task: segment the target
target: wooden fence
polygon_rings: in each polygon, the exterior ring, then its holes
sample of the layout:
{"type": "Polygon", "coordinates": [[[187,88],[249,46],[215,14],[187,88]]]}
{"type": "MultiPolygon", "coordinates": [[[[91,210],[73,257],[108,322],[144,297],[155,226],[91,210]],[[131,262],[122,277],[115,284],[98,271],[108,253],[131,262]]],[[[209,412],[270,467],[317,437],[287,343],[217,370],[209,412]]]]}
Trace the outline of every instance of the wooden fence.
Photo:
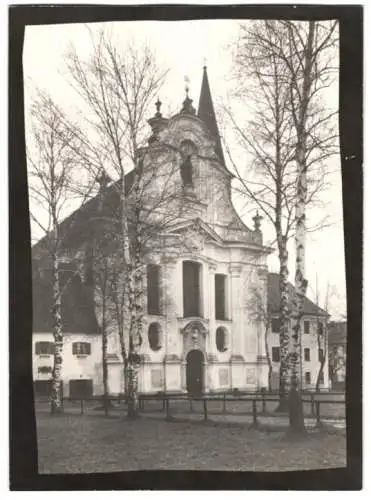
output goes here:
{"type": "MultiPolygon", "coordinates": [[[[209,418],[210,402],[221,402],[221,410],[216,412],[214,407],[213,414],[229,414],[228,407],[228,403],[233,402],[240,402],[251,405],[252,425],[258,425],[258,415],[273,416],[282,416],[282,413],[271,412],[267,413],[267,403],[272,402],[278,403],[279,397],[277,393],[259,392],[240,392],[229,393],[228,392],[215,394],[205,394],[198,397],[192,397],[184,393],[174,394],[163,393],[151,394],[141,394],[139,397],[139,408],[141,413],[146,413],[146,411],[153,411],[153,407],[147,404],[151,401],[160,403],[158,411],[164,412],[164,418],[169,420],[174,418],[173,411],[180,401],[187,402],[188,412],[193,412],[195,403],[201,403],[203,418],[206,422],[209,418]]],[[[324,392],[316,393],[309,393],[302,392],[301,399],[303,403],[310,404],[311,410],[311,416],[316,419],[316,426],[321,425],[321,420],[324,416],[321,413],[321,407],[328,404],[339,405],[346,405],[344,393],[331,393],[331,400],[324,392]]],[[[73,398],[64,398],[64,401],[69,402],[78,403],[80,407],[80,414],[84,415],[88,409],[87,405],[93,402],[100,403],[102,410],[107,417],[114,412],[117,414],[117,408],[113,408],[110,404],[104,404],[114,402],[127,404],[127,400],[125,395],[105,397],[100,396],[73,398]]]]}

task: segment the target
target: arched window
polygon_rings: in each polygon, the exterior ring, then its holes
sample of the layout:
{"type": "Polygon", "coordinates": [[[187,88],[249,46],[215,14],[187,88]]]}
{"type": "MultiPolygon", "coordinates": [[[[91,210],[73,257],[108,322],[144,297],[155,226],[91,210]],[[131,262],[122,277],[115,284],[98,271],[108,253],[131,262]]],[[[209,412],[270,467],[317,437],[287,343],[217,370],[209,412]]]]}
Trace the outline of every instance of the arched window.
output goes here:
{"type": "Polygon", "coordinates": [[[228,348],[228,335],[227,330],[223,327],[218,327],[216,331],[216,346],[219,352],[225,352],[228,348]]]}
{"type": "Polygon", "coordinates": [[[157,351],[161,349],[162,345],[162,333],[160,325],[157,323],[151,323],[148,330],[148,339],[150,347],[153,351],[157,351]]]}

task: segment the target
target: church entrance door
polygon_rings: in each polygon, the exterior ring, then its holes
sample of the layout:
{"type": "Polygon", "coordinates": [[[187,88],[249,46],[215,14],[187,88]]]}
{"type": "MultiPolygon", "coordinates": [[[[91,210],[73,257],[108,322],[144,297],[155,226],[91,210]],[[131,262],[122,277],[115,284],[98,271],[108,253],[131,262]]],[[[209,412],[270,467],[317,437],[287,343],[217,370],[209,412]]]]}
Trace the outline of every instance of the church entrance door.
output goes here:
{"type": "Polygon", "coordinates": [[[195,396],[200,396],[203,391],[203,364],[204,358],[203,353],[199,350],[191,350],[188,354],[186,360],[187,361],[186,368],[186,380],[187,390],[190,395],[195,396]]]}

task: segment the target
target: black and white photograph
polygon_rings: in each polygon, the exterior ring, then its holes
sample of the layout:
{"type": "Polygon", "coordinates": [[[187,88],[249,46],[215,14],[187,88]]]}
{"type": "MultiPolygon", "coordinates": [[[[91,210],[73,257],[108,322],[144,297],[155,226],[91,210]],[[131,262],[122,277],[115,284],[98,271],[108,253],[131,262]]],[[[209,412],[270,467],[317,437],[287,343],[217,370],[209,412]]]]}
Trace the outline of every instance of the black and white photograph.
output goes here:
{"type": "MultiPolygon", "coordinates": [[[[22,360],[30,366],[24,374],[32,405],[38,476],[116,473],[127,471],[216,471],[241,472],[348,471],[349,408],[361,413],[361,381],[348,379],[350,349],[360,349],[351,358],[361,360],[362,318],[349,302],[349,247],[354,243],[352,258],[354,294],[361,304],[362,255],[357,253],[362,236],[351,234],[349,213],[345,227],[346,205],[362,219],[362,190],[357,191],[362,161],[343,139],[351,91],[350,83],[346,112],[342,103],[343,25],[337,17],[307,10],[303,16],[277,15],[268,5],[263,15],[220,16],[186,15],[177,19],[156,19],[156,5],[152,18],[75,20],[25,23],[21,55],[25,185],[17,196],[15,181],[12,196],[25,206],[29,239],[17,235],[28,247],[29,271],[22,284],[30,293],[30,321],[25,349],[10,345],[15,379],[22,360]],[[353,168],[355,186],[345,186],[344,171],[353,168]]],[[[14,300],[15,322],[25,320],[27,315],[14,300]]],[[[357,104],[352,118],[361,120],[357,104]]],[[[361,468],[361,455],[353,457],[361,468]]]]}

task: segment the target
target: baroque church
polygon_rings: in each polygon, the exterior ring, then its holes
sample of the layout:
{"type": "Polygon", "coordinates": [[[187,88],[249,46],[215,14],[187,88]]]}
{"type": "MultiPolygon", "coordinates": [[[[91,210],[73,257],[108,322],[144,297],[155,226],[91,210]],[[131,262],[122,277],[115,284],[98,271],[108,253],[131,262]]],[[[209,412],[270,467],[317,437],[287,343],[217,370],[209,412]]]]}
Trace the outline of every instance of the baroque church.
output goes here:
{"type": "MultiPolygon", "coordinates": [[[[252,290],[258,290],[266,308],[268,271],[267,258],[273,249],[264,245],[258,212],[252,221],[252,227],[247,227],[237,214],[231,199],[231,184],[233,176],[226,166],[210,89],[206,67],[204,67],[199,103],[197,111],[187,93],[181,111],[168,119],[162,116],[159,101],[155,116],[148,121],[153,133],[148,143],[148,151],[155,150],[158,158],[158,144],[165,143],[180,151],[177,182],[181,185],[184,194],[182,215],[168,227],[171,234],[187,233],[192,244],[150,259],[147,267],[144,330],[140,351],[141,357],[139,388],[142,393],[171,392],[187,392],[193,394],[241,389],[252,390],[267,388],[268,364],[266,355],[263,317],[252,310],[251,299],[252,290]]],[[[100,315],[93,297],[82,277],[72,271],[62,298],[62,320],[64,333],[63,366],[64,395],[72,397],[83,385],[87,394],[102,394],[102,340],[100,332],[100,315]]],[[[33,284],[34,305],[33,352],[35,383],[50,380],[53,341],[48,286],[42,284],[46,273],[39,273],[33,284]]],[[[125,382],[118,335],[113,326],[108,337],[108,377],[109,393],[116,394],[124,392],[125,382]]],[[[39,243],[33,249],[33,258],[37,259],[39,243]]],[[[90,200],[88,204],[93,205],[97,200],[90,200]]],[[[87,207],[78,210],[83,214],[87,207]]]]}

